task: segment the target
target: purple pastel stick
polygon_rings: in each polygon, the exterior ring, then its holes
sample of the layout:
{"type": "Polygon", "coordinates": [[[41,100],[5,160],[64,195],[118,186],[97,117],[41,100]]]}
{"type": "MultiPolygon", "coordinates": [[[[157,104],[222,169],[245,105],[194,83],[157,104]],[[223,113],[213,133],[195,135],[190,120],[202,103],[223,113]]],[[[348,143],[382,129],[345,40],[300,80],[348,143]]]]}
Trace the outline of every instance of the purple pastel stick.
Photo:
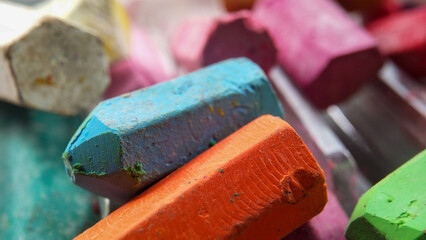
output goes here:
{"type": "Polygon", "coordinates": [[[183,23],[172,40],[172,52],[178,63],[188,71],[192,71],[228,58],[241,57],[246,57],[257,63],[266,73],[276,63],[276,50],[272,41],[265,29],[256,22],[249,11],[239,11],[239,12],[227,14],[219,18],[203,19],[190,19],[183,23]]]}
{"type": "Polygon", "coordinates": [[[284,238],[283,240],[297,240],[301,239],[308,240],[344,240],[346,239],[344,235],[348,222],[348,218],[339,203],[336,197],[332,191],[328,191],[328,202],[323,211],[318,215],[312,219],[307,223],[303,225],[284,238]]]}
{"type": "Polygon", "coordinates": [[[332,104],[338,103],[344,100],[357,90],[366,82],[373,79],[382,64],[382,60],[376,45],[375,40],[335,3],[328,0],[264,0],[258,2],[254,10],[254,16],[268,29],[278,51],[278,60],[286,72],[312,103],[319,108],[324,108],[332,104]]]}
{"type": "Polygon", "coordinates": [[[129,58],[113,63],[110,67],[111,82],[104,95],[105,98],[110,98],[132,91],[159,83],[169,79],[160,60],[159,55],[155,47],[151,42],[147,35],[136,25],[132,25],[131,30],[131,53],[129,58]]]}

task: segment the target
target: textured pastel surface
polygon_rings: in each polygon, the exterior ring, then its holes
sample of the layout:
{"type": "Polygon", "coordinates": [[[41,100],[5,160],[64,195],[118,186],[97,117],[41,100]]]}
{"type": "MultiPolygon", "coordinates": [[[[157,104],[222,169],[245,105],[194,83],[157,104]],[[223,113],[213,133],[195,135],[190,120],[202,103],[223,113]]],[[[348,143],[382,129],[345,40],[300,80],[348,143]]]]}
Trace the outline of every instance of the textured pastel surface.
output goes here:
{"type": "Polygon", "coordinates": [[[0,187],[2,191],[0,199],[0,239],[71,239],[98,221],[98,217],[93,213],[91,205],[91,194],[73,185],[69,181],[64,173],[64,167],[59,157],[68,140],[80,123],[81,118],[67,118],[43,112],[28,110],[0,102],[0,163],[2,171],[0,175],[0,187]]]}
{"type": "Polygon", "coordinates": [[[321,212],[327,201],[327,194],[324,174],[319,166],[297,133],[285,122],[279,118],[268,115],[256,119],[214,146],[143,193],[82,234],[76,239],[238,239],[279,239],[321,212]]]}
{"type": "Polygon", "coordinates": [[[219,141],[257,117],[266,114],[270,114],[282,117],[282,109],[266,77],[260,68],[247,59],[241,58],[222,62],[180,78],[105,101],[98,105],[77,131],[71,140],[64,154],[64,160],[69,174],[78,185],[100,195],[119,202],[123,202],[192,159],[219,141]]]}
{"type": "Polygon", "coordinates": [[[398,12],[372,22],[366,27],[377,40],[380,51],[386,56],[390,57],[400,68],[415,78],[426,78],[426,5],[415,9],[402,11],[398,12]]]}
{"type": "Polygon", "coordinates": [[[356,91],[366,82],[373,79],[382,64],[381,58],[373,38],[332,1],[324,0],[264,0],[256,4],[254,11],[258,20],[268,29],[278,51],[278,61],[293,81],[314,105],[321,108],[343,101],[356,91]]]}
{"type": "Polygon", "coordinates": [[[390,174],[374,186],[366,193],[360,199],[351,217],[349,226],[346,231],[346,237],[349,239],[382,239],[393,240],[404,239],[408,240],[415,239],[426,239],[425,233],[426,225],[426,149],[390,174]]]}
{"type": "Polygon", "coordinates": [[[267,73],[276,61],[276,50],[272,41],[269,35],[264,28],[260,26],[248,11],[238,11],[240,12],[224,15],[219,18],[203,19],[189,19],[181,25],[172,41],[172,51],[178,63],[182,65],[185,69],[191,71],[229,58],[240,57],[247,57],[256,63],[267,73]]]}
{"type": "Polygon", "coordinates": [[[345,213],[334,193],[330,191],[327,191],[328,201],[322,212],[308,222],[297,229],[283,239],[284,240],[344,240],[346,239],[344,235],[348,222],[348,218],[345,213]]]}

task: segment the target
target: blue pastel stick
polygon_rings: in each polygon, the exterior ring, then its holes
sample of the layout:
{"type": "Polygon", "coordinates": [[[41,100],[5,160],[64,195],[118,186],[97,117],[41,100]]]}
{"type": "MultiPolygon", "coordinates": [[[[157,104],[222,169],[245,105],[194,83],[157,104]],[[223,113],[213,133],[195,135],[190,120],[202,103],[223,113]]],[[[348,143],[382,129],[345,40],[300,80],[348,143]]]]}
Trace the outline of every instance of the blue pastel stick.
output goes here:
{"type": "Polygon", "coordinates": [[[116,202],[124,202],[133,196],[192,159],[216,143],[259,116],[267,114],[283,117],[282,109],[266,76],[256,64],[245,58],[227,60],[176,79],[105,101],[99,104],[79,128],[65,150],[63,157],[69,175],[76,184],[99,195],[110,198],[116,202]]]}

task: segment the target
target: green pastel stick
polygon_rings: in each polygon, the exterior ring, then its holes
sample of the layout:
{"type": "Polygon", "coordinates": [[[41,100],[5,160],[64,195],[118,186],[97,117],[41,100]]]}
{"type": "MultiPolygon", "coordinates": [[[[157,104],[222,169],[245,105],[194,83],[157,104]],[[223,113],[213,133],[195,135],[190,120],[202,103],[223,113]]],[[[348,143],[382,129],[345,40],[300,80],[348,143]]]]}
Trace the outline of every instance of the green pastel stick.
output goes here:
{"type": "Polygon", "coordinates": [[[2,191],[0,199],[0,239],[71,239],[95,223],[99,219],[92,209],[91,194],[71,184],[65,175],[63,164],[60,158],[62,151],[68,140],[78,126],[81,121],[79,117],[69,118],[39,111],[28,110],[4,103],[0,103],[0,165],[2,171],[0,175],[0,187],[2,191]]]}
{"type": "Polygon", "coordinates": [[[374,186],[361,197],[353,213],[346,231],[346,236],[348,240],[378,239],[397,240],[426,239],[426,154],[426,150],[423,151],[386,177],[374,186]]]}

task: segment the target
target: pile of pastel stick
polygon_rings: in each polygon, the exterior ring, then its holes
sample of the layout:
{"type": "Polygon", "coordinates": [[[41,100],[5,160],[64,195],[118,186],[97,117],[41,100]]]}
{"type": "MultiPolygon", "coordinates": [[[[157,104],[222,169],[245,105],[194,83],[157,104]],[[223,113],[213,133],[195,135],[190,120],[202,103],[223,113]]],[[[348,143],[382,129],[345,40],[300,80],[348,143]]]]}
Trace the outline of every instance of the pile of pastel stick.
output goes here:
{"type": "Polygon", "coordinates": [[[44,0],[25,1],[0,0],[0,186],[0,239],[276,239],[341,240],[382,239],[397,240],[426,239],[426,2],[419,0],[44,0]]]}

